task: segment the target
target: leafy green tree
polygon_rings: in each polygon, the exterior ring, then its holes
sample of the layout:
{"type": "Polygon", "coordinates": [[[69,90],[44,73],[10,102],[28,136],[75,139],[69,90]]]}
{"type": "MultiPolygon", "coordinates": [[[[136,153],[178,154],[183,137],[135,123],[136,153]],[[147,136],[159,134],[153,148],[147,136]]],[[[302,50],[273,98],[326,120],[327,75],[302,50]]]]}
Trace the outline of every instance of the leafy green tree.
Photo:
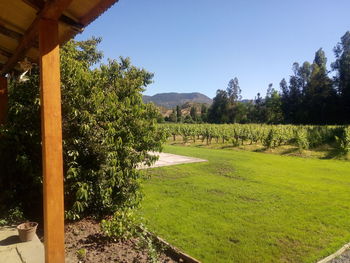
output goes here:
{"type": "Polygon", "coordinates": [[[192,115],[186,115],[184,119],[184,123],[194,123],[194,121],[191,116],[192,115]]]}
{"type": "Polygon", "coordinates": [[[178,106],[177,104],[176,109],[177,122],[182,122],[182,113],[181,109],[179,105],[178,106]]]}
{"type": "Polygon", "coordinates": [[[255,123],[265,123],[266,119],[265,120],[266,113],[265,102],[263,98],[261,96],[259,92],[255,98],[253,105],[252,112],[250,115],[251,117],[251,121],[255,123]]]}
{"type": "Polygon", "coordinates": [[[216,95],[213,100],[213,102],[208,112],[208,121],[211,123],[229,123],[229,118],[228,114],[229,106],[229,100],[227,92],[224,90],[219,90],[221,89],[217,90],[216,95]]]}
{"type": "Polygon", "coordinates": [[[237,77],[234,77],[236,78],[230,80],[228,84],[227,90],[226,90],[231,104],[232,104],[241,100],[242,99],[241,94],[241,89],[239,85],[239,82],[237,77]]]}
{"type": "Polygon", "coordinates": [[[239,122],[240,115],[245,114],[238,111],[243,109],[244,108],[238,106],[239,101],[242,99],[241,94],[241,89],[239,85],[238,77],[234,77],[236,78],[230,80],[228,84],[228,86],[226,90],[228,97],[228,111],[227,113],[229,120],[230,123],[234,123],[239,122]]]}
{"type": "Polygon", "coordinates": [[[311,67],[311,72],[310,77],[306,86],[304,90],[303,99],[303,108],[305,115],[304,123],[317,124],[329,124],[333,123],[333,119],[335,114],[336,100],[337,102],[336,92],[333,88],[332,80],[328,76],[328,72],[326,67],[327,59],[323,50],[321,48],[316,52],[314,61],[311,67]]]}
{"type": "Polygon", "coordinates": [[[198,122],[197,110],[195,106],[192,106],[190,109],[190,115],[192,120],[196,122],[197,120],[198,122]]]}
{"type": "Polygon", "coordinates": [[[297,63],[293,64],[293,74],[290,78],[289,82],[289,86],[287,86],[286,81],[282,80],[280,84],[282,92],[281,97],[282,103],[282,107],[284,118],[286,123],[290,123],[297,124],[302,123],[306,119],[305,114],[303,107],[303,94],[305,93],[305,89],[309,80],[311,72],[311,66],[309,62],[304,62],[302,66],[297,63]]]}
{"type": "Polygon", "coordinates": [[[265,119],[267,123],[272,124],[279,124],[283,122],[282,102],[281,99],[280,95],[277,90],[273,89],[273,85],[271,84],[270,83],[265,99],[265,115],[266,113],[265,119]]]}
{"type": "Polygon", "coordinates": [[[243,123],[241,124],[248,123],[249,121],[249,116],[248,118],[249,112],[249,103],[237,102],[235,108],[236,113],[235,116],[235,122],[238,123],[243,123]]]}
{"type": "Polygon", "coordinates": [[[335,80],[335,84],[340,97],[340,102],[338,107],[340,108],[340,113],[338,118],[340,117],[343,123],[350,123],[350,118],[349,120],[350,112],[350,31],[348,31],[342,36],[341,40],[334,49],[336,60],[332,65],[332,69],[336,72],[335,80]]]}
{"type": "MultiPolygon", "coordinates": [[[[139,190],[141,172],[136,169],[139,163],[151,164],[156,158],[148,154],[149,151],[160,150],[164,135],[156,126],[159,111],[154,105],[142,103],[142,93],[147,85],[151,83],[153,75],[146,71],[132,66],[129,59],[111,60],[106,64],[93,68],[103,56],[96,48],[101,39],[92,39],[88,41],[71,41],[61,48],[61,78],[62,100],[65,191],[65,206],[67,218],[76,219],[85,215],[106,215],[124,207],[136,207],[141,197],[139,190]]],[[[0,166],[3,180],[0,185],[1,202],[7,198],[17,203],[28,212],[41,209],[41,198],[33,199],[33,195],[41,196],[41,154],[39,80],[37,70],[34,69],[27,82],[10,81],[10,106],[9,121],[3,130],[0,142],[1,153],[12,151],[5,163],[1,157],[0,166]],[[12,169],[1,169],[11,165],[12,169]],[[16,185],[23,185],[22,189],[16,185]],[[39,201],[33,204],[33,200],[39,201]]]]}
{"type": "Polygon", "coordinates": [[[207,122],[208,120],[208,107],[204,104],[202,104],[201,107],[201,113],[200,117],[202,122],[207,122]]]}
{"type": "Polygon", "coordinates": [[[172,122],[177,122],[177,118],[175,109],[174,108],[172,112],[169,116],[169,121],[172,122]]]}

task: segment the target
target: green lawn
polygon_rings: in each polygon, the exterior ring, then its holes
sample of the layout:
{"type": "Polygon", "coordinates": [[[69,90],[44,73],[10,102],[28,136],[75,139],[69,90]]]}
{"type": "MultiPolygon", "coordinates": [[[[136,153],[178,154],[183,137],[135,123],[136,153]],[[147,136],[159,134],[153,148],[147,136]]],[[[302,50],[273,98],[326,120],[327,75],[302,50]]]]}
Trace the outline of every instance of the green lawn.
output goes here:
{"type": "Polygon", "coordinates": [[[206,159],[207,163],[187,164],[148,170],[152,177],[144,183],[145,196],[142,212],[151,230],[191,255],[205,262],[314,262],[334,252],[350,240],[350,162],[333,160],[311,159],[234,150],[225,150],[166,145],[164,151],[171,153],[185,155],[206,159]]]}

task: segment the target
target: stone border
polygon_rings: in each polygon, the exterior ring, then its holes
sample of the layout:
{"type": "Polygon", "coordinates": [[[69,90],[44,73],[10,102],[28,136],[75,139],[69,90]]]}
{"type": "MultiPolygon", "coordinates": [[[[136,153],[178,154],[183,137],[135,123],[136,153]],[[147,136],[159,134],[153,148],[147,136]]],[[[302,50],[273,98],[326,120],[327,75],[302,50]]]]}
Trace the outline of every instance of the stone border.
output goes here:
{"type": "Polygon", "coordinates": [[[329,256],[317,262],[318,263],[326,263],[343,254],[346,250],[350,249],[350,243],[349,243],[345,245],[337,251],[329,256]]]}
{"type": "Polygon", "coordinates": [[[168,242],[154,234],[150,232],[146,232],[149,237],[150,237],[158,244],[162,247],[165,248],[164,251],[165,254],[174,260],[181,263],[201,263],[201,261],[200,261],[181,251],[181,250],[170,244],[168,242]]]}

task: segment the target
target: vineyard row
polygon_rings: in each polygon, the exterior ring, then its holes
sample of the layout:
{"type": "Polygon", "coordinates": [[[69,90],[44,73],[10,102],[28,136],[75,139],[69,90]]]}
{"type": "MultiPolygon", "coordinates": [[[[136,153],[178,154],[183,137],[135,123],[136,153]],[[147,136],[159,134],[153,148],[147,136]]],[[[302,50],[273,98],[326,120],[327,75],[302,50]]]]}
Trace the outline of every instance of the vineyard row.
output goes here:
{"type": "Polygon", "coordinates": [[[285,125],[250,124],[163,124],[159,127],[167,133],[168,137],[172,137],[175,141],[176,136],[181,136],[184,143],[200,140],[208,145],[212,143],[230,143],[236,146],[247,144],[261,144],[268,148],[277,147],[283,145],[295,145],[301,150],[312,148],[326,144],[330,144],[334,145],[344,152],[350,152],[350,126],[307,126],[285,125]]]}

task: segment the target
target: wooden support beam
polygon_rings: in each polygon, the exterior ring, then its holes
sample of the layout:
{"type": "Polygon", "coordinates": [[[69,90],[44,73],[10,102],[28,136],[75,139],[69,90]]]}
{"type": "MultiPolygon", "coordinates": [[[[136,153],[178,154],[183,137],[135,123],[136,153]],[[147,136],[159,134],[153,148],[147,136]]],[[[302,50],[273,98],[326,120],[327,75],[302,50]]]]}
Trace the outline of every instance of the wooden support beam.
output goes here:
{"type": "Polygon", "coordinates": [[[0,125],[6,123],[8,111],[8,93],[7,82],[7,78],[2,76],[0,76],[0,125]]]}
{"type": "Polygon", "coordinates": [[[39,21],[43,18],[54,20],[58,20],[58,19],[62,14],[64,10],[68,7],[72,0],[49,0],[44,7],[39,13],[35,19],[29,27],[20,41],[12,57],[8,59],[8,60],[1,70],[0,74],[4,74],[13,68],[16,63],[22,59],[27,51],[33,44],[37,35],[39,26],[39,21]]]}
{"type": "Polygon", "coordinates": [[[65,261],[64,238],[64,202],[63,179],[62,131],[61,108],[60,79],[60,64],[59,51],[58,24],[57,20],[46,19],[42,18],[39,22],[39,41],[40,63],[41,108],[42,142],[43,174],[44,204],[44,229],[45,263],[62,263],[65,261]]]}

